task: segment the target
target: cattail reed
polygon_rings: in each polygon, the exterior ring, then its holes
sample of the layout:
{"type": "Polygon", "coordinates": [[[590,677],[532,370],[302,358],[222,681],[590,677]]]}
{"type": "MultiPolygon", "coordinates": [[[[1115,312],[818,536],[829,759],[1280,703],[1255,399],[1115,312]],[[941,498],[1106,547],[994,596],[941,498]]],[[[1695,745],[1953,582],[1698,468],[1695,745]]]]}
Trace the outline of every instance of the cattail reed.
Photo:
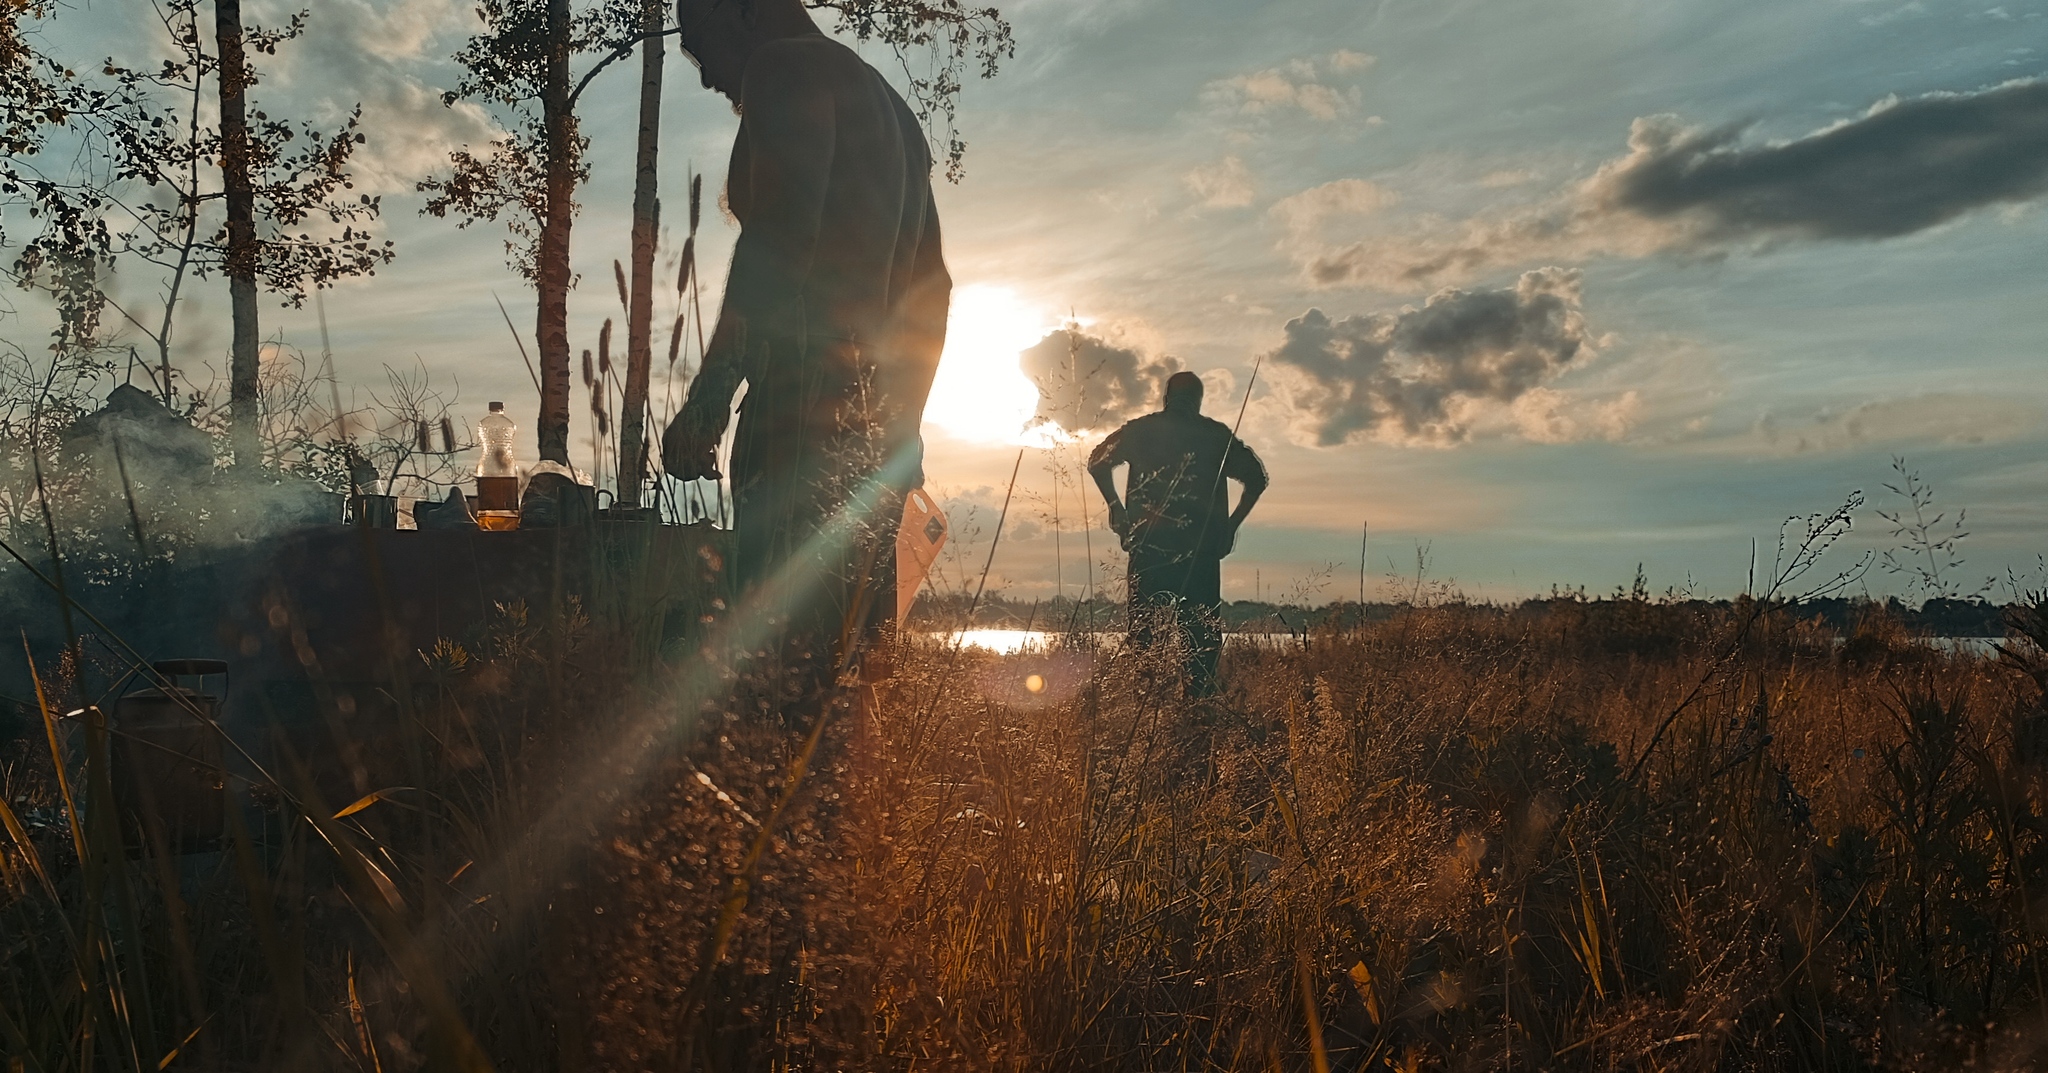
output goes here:
{"type": "Polygon", "coordinates": [[[610,347],[613,328],[613,322],[608,317],[603,324],[600,334],[598,354],[598,371],[600,376],[610,376],[612,365],[610,357],[610,347]]]}
{"type": "Polygon", "coordinates": [[[676,318],[673,326],[667,356],[668,364],[672,367],[677,360],[686,324],[686,314],[679,314],[676,318]]]}
{"type": "Polygon", "coordinates": [[[689,281],[694,271],[694,235],[686,240],[681,257],[677,280],[677,290],[679,297],[687,293],[689,281]]]}
{"type": "Polygon", "coordinates": [[[584,348],[581,355],[581,371],[582,381],[586,388],[594,388],[596,381],[592,351],[584,348]]]}
{"type": "Polygon", "coordinates": [[[625,272],[619,260],[614,259],[613,266],[619,299],[623,309],[630,310],[630,303],[628,297],[628,286],[625,272]]]}
{"type": "Polygon", "coordinates": [[[452,422],[450,418],[444,415],[440,420],[440,426],[442,449],[443,453],[453,454],[456,450],[452,422]]]}
{"type": "Polygon", "coordinates": [[[699,227],[703,175],[701,173],[692,175],[689,186],[688,211],[689,235],[693,238],[699,227]]]}
{"type": "Polygon", "coordinates": [[[415,422],[416,447],[419,454],[428,454],[432,453],[428,423],[424,421],[415,422]]]}

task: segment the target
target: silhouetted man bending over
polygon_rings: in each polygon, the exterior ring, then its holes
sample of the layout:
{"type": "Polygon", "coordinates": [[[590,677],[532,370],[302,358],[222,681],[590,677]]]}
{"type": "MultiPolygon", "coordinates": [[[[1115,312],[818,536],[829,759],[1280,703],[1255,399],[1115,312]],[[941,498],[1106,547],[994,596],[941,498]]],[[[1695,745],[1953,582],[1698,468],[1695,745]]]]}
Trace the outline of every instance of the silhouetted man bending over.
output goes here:
{"type": "Polygon", "coordinates": [[[1255,453],[1222,423],[1200,415],[1203,382],[1192,372],[1179,372],[1167,380],[1163,411],[1131,420],[1103,441],[1090,456],[1089,470],[1109,506],[1110,523],[1128,554],[1128,617],[1132,640],[1141,646],[1154,642],[1161,620],[1170,614],[1189,641],[1189,693],[1201,697],[1214,693],[1221,646],[1220,561],[1232,549],[1237,531],[1267,487],[1267,472],[1255,453]],[[1126,495],[1120,501],[1112,471],[1127,463],[1126,495]],[[1229,508],[1226,477],[1243,485],[1235,511],[1229,508]]]}
{"type": "Polygon", "coordinates": [[[725,189],[725,203],[741,227],[718,324],[683,408],[664,434],[663,457],[668,474],[681,480],[718,477],[716,453],[737,388],[748,385],[731,459],[736,536],[732,573],[753,610],[778,618],[791,635],[837,645],[844,656],[871,627],[895,620],[894,542],[904,492],[923,483],[920,418],[943,346],[951,283],[941,258],[939,225],[930,189],[931,157],[916,116],[879,74],[849,49],[822,34],[798,0],[680,0],[677,9],[681,46],[701,71],[703,84],[731,99],[741,116],[725,189]]]}

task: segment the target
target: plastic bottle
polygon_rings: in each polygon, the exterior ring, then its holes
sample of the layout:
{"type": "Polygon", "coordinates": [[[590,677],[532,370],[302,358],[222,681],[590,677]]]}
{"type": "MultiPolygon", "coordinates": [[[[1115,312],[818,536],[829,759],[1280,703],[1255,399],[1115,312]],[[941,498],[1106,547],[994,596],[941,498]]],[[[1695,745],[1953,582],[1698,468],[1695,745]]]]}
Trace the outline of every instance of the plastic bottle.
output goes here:
{"type": "Polygon", "coordinates": [[[477,504],[479,526],[487,530],[509,530],[518,528],[519,474],[512,447],[516,424],[505,414],[503,402],[492,401],[489,405],[489,414],[477,424],[477,437],[482,449],[477,471],[477,504]]]}
{"type": "Polygon", "coordinates": [[[517,477],[517,465],[513,455],[513,439],[517,425],[505,414],[503,402],[494,401],[489,404],[489,413],[477,426],[478,441],[483,448],[477,471],[479,477],[517,477]]]}

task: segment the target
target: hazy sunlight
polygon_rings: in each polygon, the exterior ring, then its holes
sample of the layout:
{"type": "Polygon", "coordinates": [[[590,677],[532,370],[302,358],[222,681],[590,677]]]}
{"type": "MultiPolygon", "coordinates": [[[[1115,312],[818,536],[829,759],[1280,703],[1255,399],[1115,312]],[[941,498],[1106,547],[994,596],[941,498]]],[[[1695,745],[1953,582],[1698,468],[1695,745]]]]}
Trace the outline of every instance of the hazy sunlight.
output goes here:
{"type": "Polygon", "coordinates": [[[1055,329],[1051,319],[1026,305],[1012,289],[977,283],[954,291],[946,344],[925,412],[925,422],[961,439],[987,443],[1020,443],[1039,402],[1038,389],[1019,368],[1019,354],[1055,329]]]}

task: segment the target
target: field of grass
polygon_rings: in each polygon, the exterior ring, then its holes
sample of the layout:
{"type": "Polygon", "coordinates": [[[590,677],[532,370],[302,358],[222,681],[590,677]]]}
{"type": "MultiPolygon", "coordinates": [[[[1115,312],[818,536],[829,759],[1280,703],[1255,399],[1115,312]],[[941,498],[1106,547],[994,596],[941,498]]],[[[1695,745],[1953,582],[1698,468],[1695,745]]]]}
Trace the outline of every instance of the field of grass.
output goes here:
{"type": "MultiPolygon", "coordinates": [[[[9,1070],[295,1069],[1744,1070],[2032,1068],[2048,1057],[2048,901],[2048,605],[2016,604],[2004,654],[1928,646],[1877,606],[1846,634],[1784,606],[1624,599],[1560,603],[1540,618],[1471,607],[1417,608],[1280,647],[1230,649],[1220,698],[1182,701],[1163,662],[1077,638],[1051,652],[1004,658],[913,640],[882,685],[809,696],[765,673],[729,678],[696,657],[623,665],[603,616],[509,616],[488,634],[422,654],[386,743],[338,782],[318,741],[277,744],[221,852],[181,857],[115,818],[104,732],[87,716],[5,746],[0,876],[0,1051],[9,1070]]],[[[99,669],[41,665],[52,713],[99,669]]]]}

